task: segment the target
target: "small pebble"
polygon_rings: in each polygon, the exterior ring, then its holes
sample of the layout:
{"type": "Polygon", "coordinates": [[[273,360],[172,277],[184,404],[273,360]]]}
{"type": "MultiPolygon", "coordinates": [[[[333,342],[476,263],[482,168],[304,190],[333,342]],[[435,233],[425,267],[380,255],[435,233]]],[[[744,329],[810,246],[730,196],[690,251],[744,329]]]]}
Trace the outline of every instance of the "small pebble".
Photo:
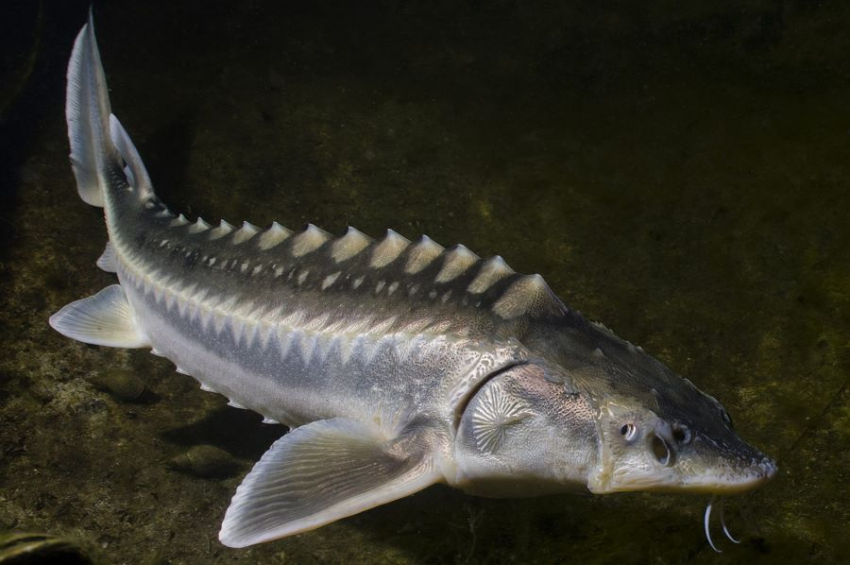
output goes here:
{"type": "Polygon", "coordinates": [[[90,379],[93,384],[99,389],[108,393],[118,400],[125,402],[131,402],[138,401],[146,389],[146,385],[143,379],[136,375],[134,371],[127,369],[112,369],[101,372],[90,379]]]}
{"type": "Polygon", "coordinates": [[[186,452],[170,460],[169,466],[173,469],[192,475],[205,478],[226,478],[235,475],[241,467],[240,462],[225,451],[212,445],[199,445],[191,448],[186,452]]]}

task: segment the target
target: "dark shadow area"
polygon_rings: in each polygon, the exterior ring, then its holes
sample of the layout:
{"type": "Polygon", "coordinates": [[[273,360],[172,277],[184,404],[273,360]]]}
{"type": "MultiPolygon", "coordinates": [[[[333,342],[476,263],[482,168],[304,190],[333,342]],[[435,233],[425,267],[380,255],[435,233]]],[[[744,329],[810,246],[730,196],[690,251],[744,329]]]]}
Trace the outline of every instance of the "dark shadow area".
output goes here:
{"type": "Polygon", "coordinates": [[[200,420],[160,434],[162,438],[177,445],[188,446],[207,444],[219,447],[239,458],[255,461],[259,459],[271,444],[286,433],[287,427],[280,425],[262,424],[262,417],[253,412],[225,406],[210,413],[200,420]]]}
{"type": "Polygon", "coordinates": [[[14,224],[21,165],[33,151],[32,145],[43,125],[45,116],[64,107],[64,91],[65,71],[73,39],[85,17],[88,1],[74,0],[59,2],[35,2],[24,0],[11,0],[3,4],[3,16],[0,20],[0,51],[2,55],[0,73],[0,259],[5,259],[18,235],[14,224]]]}
{"type": "Polygon", "coordinates": [[[191,209],[193,213],[197,213],[189,203],[202,204],[198,197],[198,192],[187,188],[187,170],[194,139],[195,123],[194,114],[190,109],[186,109],[171,121],[158,129],[143,142],[136,142],[159,196],[165,200],[171,209],[181,213],[191,209]]]}
{"type": "MultiPolygon", "coordinates": [[[[617,509],[609,505],[601,508],[589,495],[555,495],[534,499],[490,499],[471,496],[439,483],[415,494],[346,519],[347,523],[357,529],[370,543],[392,545],[412,563],[438,563],[442,564],[524,562],[522,555],[540,552],[541,547],[560,547],[583,544],[594,536],[595,525],[582,518],[597,512],[600,521],[617,520],[617,509]],[[423,536],[421,532],[441,532],[440,536],[423,536]]],[[[666,520],[662,512],[652,511],[628,528],[636,530],[648,523],[659,524],[666,520]]],[[[559,563],[564,561],[553,551],[545,562],[559,563]]]]}

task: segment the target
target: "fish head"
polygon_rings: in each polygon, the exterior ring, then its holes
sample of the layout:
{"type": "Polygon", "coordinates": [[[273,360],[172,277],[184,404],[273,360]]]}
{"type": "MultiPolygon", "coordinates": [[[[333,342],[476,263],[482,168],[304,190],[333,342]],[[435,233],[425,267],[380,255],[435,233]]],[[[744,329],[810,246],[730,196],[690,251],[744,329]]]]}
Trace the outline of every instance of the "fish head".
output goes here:
{"type": "Polygon", "coordinates": [[[454,448],[456,479],[448,482],[473,494],[489,496],[525,496],[575,490],[578,485],[595,493],[642,491],[688,492],[722,495],[752,490],[775,477],[777,464],[738,435],[727,412],[719,402],[645,352],[600,328],[583,326],[580,331],[559,331],[535,342],[529,362],[509,368],[485,380],[460,409],[454,448]]]}
{"type": "Polygon", "coordinates": [[[588,487],[594,493],[634,491],[661,491],[718,494],[732,494],[756,488],[774,477],[778,468],[772,460],[740,438],[734,430],[727,412],[715,399],[694,389],[688,412],[681,410],[682,406],[665,406],[669,402],[663,395],[658,398],[658,405],[651,407],[635,397],[609,397],[597,409],[599,451],[596,470],[589,478],[588,487]]]}
{"type": "Polygon", "coordinates": [[[597,435],[599,442],[595,469],[588,478],[588,489],[595,493],[638,491],[686,492],[719,495],[732,494],[753,489],[772,479],[777,473],[776,463],[740,437],[733,427],[731,418],[721,403],[641,350],[617,338],[596,340],[596,347],[573,369],[578,388],[589,397],[596,414],[597,435]]]}
{"type": "Polygon", "coordinates": [[[585,488],[588,474],[595,468],[598,449],[597,429],[594,411],[585,398],[566,387],[554,368],[541,361],[511,367],[486,380],[460,408],[454,445],[454,472],[446,476],[450,484],[471,494],[493,497],[525,497],[585,488]]]}

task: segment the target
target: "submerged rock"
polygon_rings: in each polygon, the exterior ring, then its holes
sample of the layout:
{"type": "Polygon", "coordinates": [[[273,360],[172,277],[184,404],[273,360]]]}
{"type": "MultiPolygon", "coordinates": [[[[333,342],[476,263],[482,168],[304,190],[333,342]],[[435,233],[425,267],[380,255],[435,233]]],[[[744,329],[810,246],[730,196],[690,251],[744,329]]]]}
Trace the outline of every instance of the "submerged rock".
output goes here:
{"type": "Polygon", "coordinates": [[[211,445],[199,445],[191,448],[186,452],[170,460],[168,467],[192,475],[205,478],[225,478],[235,475],[241,466],[239,461],[224,450],[211,445]]]}
{"type": "Polygon", "coordinates": [[[90,380],[97,388],[108,393],[118,400],[125,402],[138,402],[146,391],[146,383],[131,370],[127,369],[109,369],[94,376],[90,380]]]}

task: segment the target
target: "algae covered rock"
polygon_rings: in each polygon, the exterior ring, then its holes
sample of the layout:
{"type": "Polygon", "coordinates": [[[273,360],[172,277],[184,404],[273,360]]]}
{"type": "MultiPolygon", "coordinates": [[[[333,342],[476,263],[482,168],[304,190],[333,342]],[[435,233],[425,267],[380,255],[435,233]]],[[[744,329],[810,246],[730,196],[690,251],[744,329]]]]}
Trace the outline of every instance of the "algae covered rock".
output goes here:
{"type": "Polygon", "coordinates": [[[169,461],[169,467],[173,469],[187,474],[205,478],[225,478],[233,476],[239,471],[241,465],[238,460],[222,449],[211,445],[198,445],[192,447],[186,452],[177,456],[169,461]]]}

